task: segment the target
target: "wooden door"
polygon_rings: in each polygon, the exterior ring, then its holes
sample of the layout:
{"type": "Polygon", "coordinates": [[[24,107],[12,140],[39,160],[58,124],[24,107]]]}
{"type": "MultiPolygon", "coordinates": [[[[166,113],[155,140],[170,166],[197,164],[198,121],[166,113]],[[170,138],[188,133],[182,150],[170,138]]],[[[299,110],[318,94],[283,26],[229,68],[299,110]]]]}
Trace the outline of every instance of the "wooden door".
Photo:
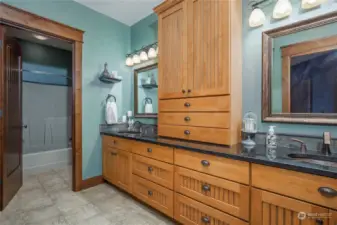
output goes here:
{"type": "Polygon", "coordinates": [[[328,217],[326,215],[328,215],[328,209],[308,203],[304,202],[294,199],[258,189],[252,188],[251,225],[316,225],[329,225],[328,217]],[[312,215],[318,214],[325,215],[321,218],[314,218],[312,215]]]}
{"type": "Polygon", "coordinates": [[[230,7],[231,1],[190,0],[192,1],[188,1],[188,31],[187,35],[188,39],[188,52],[187,56],[188,66],[188,97],[229,94],[230,90],[230,46],[230,37],[229,33],[230,27],[230,7]]]}
{"type": "Polygon", "coordinates": [[[187,91],[186,89],[187,85],[186,68],[186,33],[187,29],[186,12],[186,1],[182,1],[159,15],[158,19],[159,29],[158,27],[159,57],[159,98],[161,99],[178,98],[186,96],[187,91]]]}
{"type": "Polygon", "coordinates": [[[122,150],[118,150],[117,157],[117,166],[116,170],[117,176],[117,186],[118,186],[126,191],[130,193],[132,192],[132,182],[131,184],[132,178],[132,153],[122,150]]]}
{"type": "Polygon", "coordinates": [[[103,175],[104,179],[105,179],[111,183],[116,185],[117,184],[117,180],[116,176],[117,172],[117,150],[115,149],[110,148],[103,145],[103,175]]]}
{"type": "Polygon", "coordinates": [[[21,56],[21,50],[17,40],[6,38],[5,33],[5,28],[1,26],[0,28],[1,38],[1,43],[3,43],[0,61],[2,61],[1,82],[1,106],[0,110],[2,110],[1,122],[2,144],[1,148],[2,156],[1,166],[2,168],[1,179],[2,190],[1,209],[4,209],[15,195],[22,185],[22,106],[22,92],[21,85],[22,87],[21,56]]]}

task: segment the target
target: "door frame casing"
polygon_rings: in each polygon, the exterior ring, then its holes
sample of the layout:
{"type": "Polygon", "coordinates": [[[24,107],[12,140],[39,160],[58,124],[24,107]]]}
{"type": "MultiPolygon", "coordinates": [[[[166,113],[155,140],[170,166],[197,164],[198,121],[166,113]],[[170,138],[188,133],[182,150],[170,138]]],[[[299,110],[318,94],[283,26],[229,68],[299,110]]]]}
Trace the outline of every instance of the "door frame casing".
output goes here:
{"type": "MultiPolygon", "coordinates": [[[[72,43],[73,48],[72,55],[73,53],[72,73],[72,87],[73,91],[72,96],[72,161],[73,165],[72,170],[72,191],[80,191],[82,187],[82,108],[82,53],[83,37],[84,31],[57,22],[17,8],[4,3],[0,3],[0,24],[25,30],[40,33],[43,35],[60,39],[72,43]]],[[[4,131],[4,117],[0,116],[0,165],[3,165],[3,161],[4,141],[3,137],[4,131]]],[[[4,92],[2,91],[4,86],[4,73],[3,69],[0,73],[0,110],[4,110],[4,92]]],[[[0,57],[1,58],[0,65],[2,69],[3,57],[0,57]]],[[[2,166],[0,166],[0,173],[2,176],[2,166]]],[[[2,200],[1,198],[0,211],[2,208],[2,200]]],[[[2,190],[0,189],[0,195],[2,194],[2,190]]]]}

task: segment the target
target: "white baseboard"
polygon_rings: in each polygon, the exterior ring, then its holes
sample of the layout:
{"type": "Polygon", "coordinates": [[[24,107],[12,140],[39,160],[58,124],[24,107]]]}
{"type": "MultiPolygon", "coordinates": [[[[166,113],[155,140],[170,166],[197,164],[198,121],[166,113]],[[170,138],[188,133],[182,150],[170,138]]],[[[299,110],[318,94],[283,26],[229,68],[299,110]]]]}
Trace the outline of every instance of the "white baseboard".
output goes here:
{"type": "Polygon", "coordinates": [[[41,152],[37,153],[25,154],[23,156],[23,163],[22,161],[24,171],[30,171],[28,172],[36,171],[52,169],[55,169],[63,167],[67,165],[71,165],[72,163],[71,158],[72,160],[72,150],[71,148],[68,148],[64,149],[60,149],[41,152]]]}

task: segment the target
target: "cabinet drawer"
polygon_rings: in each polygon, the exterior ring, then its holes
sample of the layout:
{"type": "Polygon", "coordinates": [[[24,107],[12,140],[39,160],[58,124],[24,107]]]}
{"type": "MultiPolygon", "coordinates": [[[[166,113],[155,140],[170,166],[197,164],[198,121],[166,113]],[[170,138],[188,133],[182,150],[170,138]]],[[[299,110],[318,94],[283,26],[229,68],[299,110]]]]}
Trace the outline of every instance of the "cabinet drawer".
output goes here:
{"type": "Polygon", "coordinates": [[[319,176],[298,172],[282,169],[253,164],[252,167],[252,185],[256,187],[274,192],[299,199],[316,204],[324,206],[335,209],[337,209],[337,197],[331,197],[325,196],[318,191],[320,187],[326,187],[337,191],[337,179],[330,178],[319,176]]]}
{"type": "Polygon", "coordinates": [[[180,166],[201,172],[205,173],[224,178],[230,180],[245,184],[249,184],[249,163],[237,160],[228,159],[228,158],[221,157],[184,150],[175,149],[175,164],[180,166]]]}
{"type": "Polygon", "coordinates": [[[153,144],[137,142],[133,144],[132,151],[132,152],[138,154],[151,158],[170,163],[173,163],[173,149],[171,148],[153,144]]]}
{"type": "Polygon", "coordinates": [[[207,128],[200,127],[182,126],[165,125],[159,124],[158,127],[158,134],[161,136],[171,137],[176,138],[196,141],[213,143],[225,145],[230,145],[231,135],[231,133],[229,129],[207,128]]]}
{"type": "Polygon", "coordinates": [[[175,191],[197,200],[201,202],[216,208],[227,213],[243,219],[249,221],[249,187],[244,185],[219,178],[194,171],[180,167],[176,166],[175,169],[175,191]]]}
{"type": "Polygon", "coordinates": [[[248,225],[248,223],[215,209],[198,202],[182,195],[175,193],[175,198],[174,203],[175,201],[174,212],[174,218],[181,223],[187,225],[200,225],[209,224],[213,225],[217,224],[222,225],[248,225]]]}
{"type": "Polygon", "coordinates": [[[173,165],[145,157],[137,155],[133,155],[133,173],[137,175],[150,180],[156,183],[168,188],[173,189],[173,173],[174,169],[173,165]]]}
{"type": "Polygon", "coordinates": [[[226,112],[230,110],[230,97],[228,96],[215,96],[217,97],[213,97],[191,98],[178,99],[164,100],[160,100],[159,103],[159,111],[162,112],[186,112],[190,111],[199,112],[226,112]]]}
{"type": "Polygon", "coordinates": [[[133,175],[133,192],[132,192],[134,196],[148,204],[154,208],[169,216],[169,217],[173,217],[173,191],[170,190],[140,177],[136,175],[133,175]]]}
{"type": "Polygon", "coordinates": [[[158,123],[160,124],[175,125],[196,126],[200,127],[219,128],[229,128],[230,126],[230,114],[228,113],[218,113],[210,112],[200,113],[190,112],[186,112],[184,113],[160,113],[158,119],[158,123]]]}
{"type": "Polygon", "coordinates": [[[108,136],[104,135],[103,138],[103,149],[107,148],[108,147],[115,148],[123,150],[130,151],[132,150],[132,146],[134,143],[134,141],[115,137],[113,136],[108,136]]]}

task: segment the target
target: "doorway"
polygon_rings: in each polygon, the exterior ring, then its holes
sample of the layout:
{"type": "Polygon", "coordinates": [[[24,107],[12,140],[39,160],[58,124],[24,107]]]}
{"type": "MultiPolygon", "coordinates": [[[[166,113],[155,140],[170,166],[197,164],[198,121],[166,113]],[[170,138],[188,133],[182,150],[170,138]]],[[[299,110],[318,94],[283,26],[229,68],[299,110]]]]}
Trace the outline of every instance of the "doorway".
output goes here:
{"type": "MultiPolygon", "coordinates": [[[[71,51],[72,64],[70,70],[70,79],[66,83],[71,85],[71,105],[69,114],[63,122],[67,121],[71,124],[68,137],[72,151],[72,191],[81,191],[82,179],[82,106],[81,101],[82,49],[83,31],[61,24],[39,16],[2,3],[0,3],[0,44],[2,52],[0,56],[0,90],[0,173],[1,178],[0,189],[0,211],[4,209],[22,185],[23,162],[22,159],[23,148],[22,139],[24,135],[23,129],[28,128],[22,119],[22,113],[24,109],[22,103],[23,85],[22,81],[25,70],[29,70],[37,72],[47,72],[38,70],[23,68],[22,53],[20,44],[16,36],[24,32],[33,33],[47,38],[51,40],[51,45],[65,44],[71,51]]],[[[52,71],[51,74],[59,73],[61,71],[52,71]]],[[[49,124],[49,128],[53,125],[50,119],[49,124]]],[[[54,128],[54,135],[56,129],[55,125],[54,128]]],[[[56,122],[54,120],[54,125],[60,121],[56,122]]],[[[29,90],[28,86],[25,90],[29,90]]]]}

